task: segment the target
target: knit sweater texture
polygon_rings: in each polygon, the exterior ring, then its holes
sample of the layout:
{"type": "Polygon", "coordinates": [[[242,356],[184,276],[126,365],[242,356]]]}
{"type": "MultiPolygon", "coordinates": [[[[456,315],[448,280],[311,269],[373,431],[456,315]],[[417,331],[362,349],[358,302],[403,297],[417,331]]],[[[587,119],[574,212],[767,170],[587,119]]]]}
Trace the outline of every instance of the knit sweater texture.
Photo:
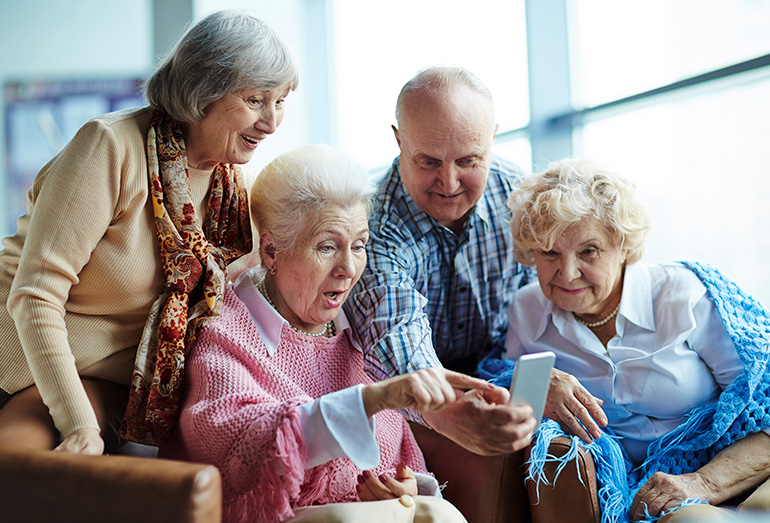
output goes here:
{"type": "MultiPolygon", "coordinates": [[[[335,391],[372,380],[364,373],[363,354],[351,345],[349,328],[331,338],[306,336],[284,325],[276,352],[270,357],[249,311],[230,287],[225,294],[223,315],[201,330],[186,365],[186,394],[178,426],[170,444],[174,456],[214,464],[223,473],[224,521],[281,521],[293,515],[292,508],[310,505],[358,501],[356,490],[358,470],[348,458],[338,458],[306,470],[306,454],[298,406],[335,391]]],[[[376,440],[380,450],[380,464],[373,472],[394,474],[396,465],[402,461],[416,472],[426,472],[423,457],[405,420],[397,412],[386,410],[375,414],[376,440]]]]}
{"type": "MultiPolygon", "coordinates": [[[[145,108],[110,113],[91,120],[81,128],[69,144],[41,170],[28,194],[26,214],[19,218],[16,235],[4,239],[0,259],[0,299],[7,307],[0,308],[0,388],[10,394],[36,383],[59,431],[65,436],[80,428],[98,428],[95,416],[78,376],[96,377],[127,385],[130,380],[137,346],[152,303],[163,290],[163,274],[148,188],[146,139],[152,110],[145,108]]],[[[207,176],[190,176],[190,190],[200,217],[203,213],[210,182],[207,176]]]]}

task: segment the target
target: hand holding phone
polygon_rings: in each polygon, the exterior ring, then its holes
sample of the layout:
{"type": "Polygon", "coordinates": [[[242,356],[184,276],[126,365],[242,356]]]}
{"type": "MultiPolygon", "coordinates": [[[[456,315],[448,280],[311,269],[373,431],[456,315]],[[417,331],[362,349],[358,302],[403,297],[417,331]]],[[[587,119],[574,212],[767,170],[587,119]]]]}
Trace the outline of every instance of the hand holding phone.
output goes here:
{"type": "Polygon", "coordinates": [[[511,403],[516,405],[527,404],[531,406],[536,423],[536,431],[541,421],[550,384],[551,371],[555,361],[555,354],[551,351],[539,353],[522,355],[518,360],[516,364],[510,390],[511,394],[511,403]]]}

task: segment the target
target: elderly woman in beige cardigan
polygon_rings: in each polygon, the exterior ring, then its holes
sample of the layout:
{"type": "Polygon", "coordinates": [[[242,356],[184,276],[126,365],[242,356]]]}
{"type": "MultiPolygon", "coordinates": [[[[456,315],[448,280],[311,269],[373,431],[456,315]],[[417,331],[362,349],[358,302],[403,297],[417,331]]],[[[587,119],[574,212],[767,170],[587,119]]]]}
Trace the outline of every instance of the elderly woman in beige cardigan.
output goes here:
{"type": "Polygon", "coordinates": [[[41,170],[28,194],[27,212],[19,220],[17,234],[4,240],[0,260],[0,301],[5,305],[0,310],[0,445],[62,450],[97,455],[118,442],[116,432],[129,402],[123,433],[133,440],[158,444],[173,427],[180,395],[185,350],[199,326],[216,317],[221,307],[227,263],[252,250],[248,206],[240,165],[249,161],[261,141],[274,132],[283,119],[284,99],[297,84],[297,68],[291,52],[279,37],[259,19],[237,12],[221,11],[204,18],[186,33],[144,87],[150,107],[107,114],[87,122],[70,143],[41,170]]]}

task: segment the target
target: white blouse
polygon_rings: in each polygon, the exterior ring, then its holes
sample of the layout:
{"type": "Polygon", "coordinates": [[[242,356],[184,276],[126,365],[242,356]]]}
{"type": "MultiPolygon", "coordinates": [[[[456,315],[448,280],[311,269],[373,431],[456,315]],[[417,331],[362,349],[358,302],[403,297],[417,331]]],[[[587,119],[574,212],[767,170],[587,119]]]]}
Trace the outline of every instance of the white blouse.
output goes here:
{"type": "Polygon", "coordinates": [[[622,438],[621,443],[635,464],[643,462],[649,442],[678,427],[691,410],[716,401],[721,393],[742,371],[740,359],[704,286],[697,276],[679,263],[649,265],[639,263],[626,267],[620,309],[615,322],[616,334],[605,347],[589,328],[575,320],[571,312],[564,311],[545,298],[536,281],[517,292],[508,313],[510,323],[506,343],[506,357],[516,359],[523,354],[550,350],[556,353],[556,368],[574,375],[590,393],[604,401],[602,406],[611,427],[622,438]]]}

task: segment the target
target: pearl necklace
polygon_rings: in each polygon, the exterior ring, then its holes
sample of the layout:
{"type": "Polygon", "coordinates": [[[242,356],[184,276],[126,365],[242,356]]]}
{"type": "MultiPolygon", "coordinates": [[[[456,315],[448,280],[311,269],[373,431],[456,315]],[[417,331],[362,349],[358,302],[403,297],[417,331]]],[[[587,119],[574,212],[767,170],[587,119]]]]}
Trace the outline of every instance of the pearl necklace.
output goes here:
{"type": "Polygon", "coordinates": [[[619,302],[615,309],[605,318],[599,321],[595,322],[587,322],[579,317],[573,311],[573,315],[577,321],[592,329],[598,327],[602,326],[606,324],[617,315],[619,311],[620,304],[619,302]]]}
{"type": "MultiPolygon", "coordinates": [[[[324,329],[320,332],[316,333],[307,332],[296,327],[287,321],[288,326],[297,332],[314,337],[330,337],[334,336],[336,330],[333,322],[329,321],[324,325],[324,329]]],[[[265,282],[266,272],[257,284],[257,288],[259,291],[265,298],[271,307],[278,312],[276,307],[267,291],[265,282]]]]}

